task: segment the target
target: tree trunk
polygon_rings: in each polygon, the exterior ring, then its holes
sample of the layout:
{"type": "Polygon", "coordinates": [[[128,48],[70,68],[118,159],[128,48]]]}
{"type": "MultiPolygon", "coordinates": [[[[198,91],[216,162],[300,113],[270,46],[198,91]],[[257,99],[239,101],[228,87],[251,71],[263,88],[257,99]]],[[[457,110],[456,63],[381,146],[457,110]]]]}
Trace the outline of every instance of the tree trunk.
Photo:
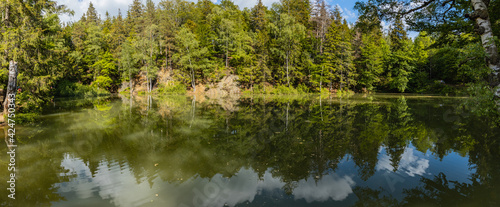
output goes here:
{"type": "Polygon", "coordinates": [[[130,94],[132,97],[133,93],[133,82],[131,73],[131,69],[129,69],[129,84],[130,94]]]}
{"type": "MultiPolygon", "coordinates": [[[[322,86],[322,79],[324,66],[322,66],[322,68],[320,78],[320,96],[321,98],[322,86]]],[[[321,101],[320,102],[321,104],[321,101]]]]}
{"type": "Polygon", "coordinates": [[[287,52],[286,61],[286,65],[287,81],[288,87],[290,87],[289,72],[289,52],[287,52]]]}
{"type": "Polygon", "coordinates": [[[500,70],[500,60],[497,47],[494,41],[493,36],[491,24],[488,12],[488,5],[482,0],[471,0],[472,6],[474,10],[473,14],[467,15],[470,18],[475,20],[476,24],[476,31],[480,34],[481,38],[482,45],[487,55],[487,63],[489,67],[492,71],[490,82],[493,88],[494,86],[495,96],[500,99],[500,80],[499,76],[500,70]]]}
{"type": "MultiPolygon", "coordinates": [[[[1,119],[3,119],[0,121],[4,121],[4,116],[7,115],[8,111],[8,105],[10,104],[9,99],[14,100],[15,100],[15,95],[17,92],[17,79],[18,73],[17,64],[18,63],[11,60],[9,63],[9,72],[8,77],[9,75],[7,89],[5,95],[3,105],[3,115],[1,119]],[[9,93],[10,94],[14,94],[14,97],[10,97],[9,93]]],[[[15,104],[15,101],[11,103],[11,104],[15,104]]]]}
{"type": "Polygon", "coordinates": [[[226,62],[225,60],[226,64],[226,68],[228,68],[229,67],[228,62],[228,41],[226,41],[226,62]]]}

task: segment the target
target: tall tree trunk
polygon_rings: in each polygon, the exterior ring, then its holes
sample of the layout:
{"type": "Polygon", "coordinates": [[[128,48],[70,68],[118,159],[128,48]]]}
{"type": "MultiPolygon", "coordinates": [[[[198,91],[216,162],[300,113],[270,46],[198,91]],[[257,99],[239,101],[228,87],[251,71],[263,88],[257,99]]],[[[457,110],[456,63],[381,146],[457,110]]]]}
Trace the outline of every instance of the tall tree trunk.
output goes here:
{"type": "MultiPolygon", "coordinates": [[[[195,80],[195,76],[193,67],[191,61],[191,57],[189,56],[188,61],[189,59],[190,69],[191,67],[192,82],[193,92],[196,93],[195,80]]],[[[189,48],[186,48],[189,55],[190,52],[189,53],[189,48]]]]}
{"type": "MultiPolygon", "coordinates": [[[[320,78],[320,96],[321,98],[322,88],[322,79],[324,66],[322,66],[322,68],[320,78]]],[[[321,101],[320,102],[321,104],[321,101]]]]}
{"type": "Polygon", "coordinates": [[[226,68],[228,68],[229,67],[228,62],[228,41],[226,41],[226,62],[225,60],[226,64],[226,68]]]}
{"type": "Polygon", "coordinates": [[[8,112],[8,105],[11,104],[15,104],[15,95],[17,93],[16,88],[17,90],[17,77],[18,75],[17,62],[16,62],[12,60],[9,63],[9,69],[7,90],[6,91],[3,104],[3,115],[1,119],[3,119],[0,121],[4,121],[4,116],[6,116],[8,112]],[[14,97],[10,97],[9,93],[10,94],[14,94],[14,97]],[[9,99],[13,100],[14,102],[12,103],[9,102],[9,99]]]}
{"type": "Polygon", "coordinates": [[[289,52],[287,52],[286,59],[286,65],[287,81],[288,87],[290,87],[289,72],[289,52]]]}
{"type": "Polygon", "coordinates": [[[129,67],[129,82],[130,94],[132,97],[133,93],[133,82],[131,73],[131,69],[129,67]]]}
{"type": "Polygon", "coordinates": [[[476,21],[476,31],[480,34],[481,38],[482,45],[487,55],[487,61],[488,65],[492,72],[490,80],[490,84],[495,87],[495,96],[500,99],[500,79],[499,75],[500,71],[500,58],[498,54],[498,50],[497,46],[494,41],[493,36],[491,24],[488,12],[488,5],[482,0],[471,0],[472,6],[475,11],[471,14],[466,14],[466,16],[476,21]]]}

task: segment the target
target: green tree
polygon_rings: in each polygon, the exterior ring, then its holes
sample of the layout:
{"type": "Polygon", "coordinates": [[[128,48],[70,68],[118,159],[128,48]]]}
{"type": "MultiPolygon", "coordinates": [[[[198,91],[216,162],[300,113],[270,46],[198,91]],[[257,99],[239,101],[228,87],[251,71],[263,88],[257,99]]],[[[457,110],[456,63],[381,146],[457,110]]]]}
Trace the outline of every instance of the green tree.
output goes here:
{"type": "Polygon", "coordinates": [[[413,60],[410,49],[411,47],[411,41],[407,37],[406,31],[403,24],[400,18],[396,20],[389,34],[389,38],[391,45],[391,50],[392,52],[389,58],[387,65],[388,67],[386,71],[387,82],[389,89],[398,90],[399,92],[403,92],[407,89],[407,85],[411,74],[413,69],[413,60]]]}
{"type": "Polygon", "coordinates": [[[254,32],[253,39],[253,44],[254,52],[256,60],[256,76],[261,77],[254,81],[264,84],[263,83],[267,82],[269,77],[271,77],[271,71],[268,66],[269,52],[268,43],[269,45],[269,31],[268,27],[269,21],[267,17],[267,7],[263,5],[262,1],[259,0],[257,4],[251,9],[250,26],[254,32]]]}
{"type": "Polygon", "coordinates": [[[357,56],[355,62],[357,71],[359,75],[358,80],[359,87],[363,87],[369,91],[373,91],[380,81],[380,76],[382,75],[384,68],[384,57],[390,53],[390,50],[383,36],[380,23],[376,18],[372,19],[361,16],[356,24],[357,31],[360,32],[361,37],[358,44],[359,50],[359,56],[357,56]]]}
{"type": "Polygon", "coordinates": [[[130,94],[132,94],[134,85],[133,81],[135,76],[139,70],[137,66],[138,61],[137,59],[136,52],[133,46],[134,42],[133,38],[128,38],[122,45],[122,50],[121,48],[119,63],[120,61],[120,66],[122,73],[123,80],[129,79],[128,80],[129,82],[130,94]]]}
{"type": "Polygon", "coordinates": [[[63,54],[61,53],[66,45],[65,40],[59,33],[62,29],[57,15],[70,12],[62,5],[57,5],[56,1],[44,0],[27,2],[23,1],[2,1],[1,11],[3,15],[1,24],[0,45],[1,62],[3,70],[6,70],[7,65],[11,61],[17,62],[19,72],[17,85],[22,86],[22,93],[18,95],[17,100],[26,103],[21,106],[21,111],[29,112],[30,111],[40,112],[43,106],[52,99],[51,88],[61,74],[59,73],[62,69],[64,58],[63,54]]]}
{"type": "Polygon", "coordinates": [[[116,65],[116,61],[113,56],[108,50],[100,55],[99,60],[92,65],[92,67],[96,69],[97,73],[97,76],[93,84],[95,86],[98,88],[104,88],[110,91],[116,91],[117,87],[118,82],[119,84],[119,77],[116,65]]]}
{"type": "Polygon", "coordinates": [[[348,89],[356,84],[354,78],[356,74],[354,70],[353,59],[353,51],[351,43],[351,37],[350,30],[345,20],[344,23],[338,7],[336,7],[333,13],[333,19],[326,35],[326,40],[324,54],[324,61],[327,71],[326,78],[330,80],[330,90],[333,89],[334,82],[338,83],[339,90],[343,90],[346,85],[348,89]]]}
{"type": "Polygon", "coordinates": [[[178,51],[174,58],[178,60],[178,62],[181,66],[189,71],[189,75],[191,80],[191,85],[195,93],[196,91],[196,77],[201,75],[203,69],[209,66],[208,60],[204,57],[207,52],[207,48],[201,48],[197,39],[190,29],[183,25],[176,35],[177,45],[178,51]]]}
{"type": "MultiPolygon", "coordinates": [[[[301,24],[296,22],[295,19],[287,14],[280,14],[277,22],[270,24],[271,31],[277,38],[276,40],[277,46],[276,48],[272,48],[273,52],[281,58],[284,65],[282,66],[285,70],[286,78],[286,82],[289,88],[290,86],[290,74],[295,67],[299,57],[301,49],[300,43],[305,37],[305,27],[301,24]]],[[[279,74],[283,74],[282,70],[279,70],[279,74]]]]}

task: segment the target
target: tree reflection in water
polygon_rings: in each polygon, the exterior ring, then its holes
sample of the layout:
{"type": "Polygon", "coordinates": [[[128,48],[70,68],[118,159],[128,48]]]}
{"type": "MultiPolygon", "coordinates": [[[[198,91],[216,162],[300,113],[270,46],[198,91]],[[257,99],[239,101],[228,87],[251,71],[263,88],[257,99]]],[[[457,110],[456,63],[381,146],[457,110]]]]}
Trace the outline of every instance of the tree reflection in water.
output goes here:
{"type": "MultiPolygon", "coordinates": [[[[111,199],[112,205],[127,206],[115,198],[119,193],[106,194],[104,189],[121,182],[131,190],[138,188],[145,192],[166,191],[175,202],[169,205],[179,205],[182,199],[192,201],[192,197],[178,193],[202,189],[214,180],[220,180],[220,196],[199,200],[211,204],[237,204],[249,200],[258,203],[257,195],[273,195],[266,192],[281,189],[284,193],[283,202],[292,198],[299,202],[346,201],[346,205],[365,206],[451,206],[498,206],[500,167],[499,127],[491,116],[477,116],[469,113],[458,98],[428,98],[408,96],[379,96],[321,99],[317,97],[246,97],[238,99],[216,100],[180,96],[159,98],[138,97],[132,100],[127,97],[86,100],[61,101],[40,123],[20,129],[18,133],[20,143],[19,152],[20,179],[16,206],[56,205],[65,199],[69,202],[75,198],[73,185],[76,179],[89,179],[79,181],[80,185],[89,185],[85,198],[111,199]],[[470,170],[459,176],[470,180],[448,181],[445,174],[455,170],[440,168],[441,172],[430,171],[429,159],[443,160],[454,153],[468,158],[470,170]],[[404,193],[400,195],[386,186],[384,175],[391,174],[403,176],[398,189],[404,193]],[[134,182],[115,180],[121,176],[129,176],[134,182]],[[410,184],[412,179],[420,179],[419,183],[410,184]],[[238,180],[246,177],[252,181],[238,180]]],[[[147,194],[142,200],[133,200],[138,204],[153,200],[166,205],[166,201],[147,194]]],[[[1,157],[2,164],[8,162],[4,148],[1,157]]],[[[2,177],[8,177],[5,171],[0,171],[2,177]]],[[[2,200],[2,205],[13,204],[2,200]]]]}

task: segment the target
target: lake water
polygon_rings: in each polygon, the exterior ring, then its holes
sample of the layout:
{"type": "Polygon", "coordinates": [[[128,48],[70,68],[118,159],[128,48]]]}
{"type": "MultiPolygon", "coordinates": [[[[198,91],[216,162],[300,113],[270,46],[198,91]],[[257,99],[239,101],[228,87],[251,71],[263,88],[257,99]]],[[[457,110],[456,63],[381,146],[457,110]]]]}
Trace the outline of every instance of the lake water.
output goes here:
{"type": "MultiPolygon", "coordinates": [[[[465,98],[398,95],[357,95],[347,98],[294,97],[280,96],[260,96],[225,99],[210,99],[181,96],[157,97],[121,97],[93,99],[59,100],[37,123],[25,126],[16,125],[18,139],[16,201],[7,198],[6,182],[2,181],[1,206],[119,206],[123,207],[134,206],[184,207],[197,206],[465,206],[500,206],[500,129],[487,117],[480,117],[464,106],[465,98]]],[[[8,150],[5,144],[1,149],[1,178],[8,180],[8,150]]]]}

